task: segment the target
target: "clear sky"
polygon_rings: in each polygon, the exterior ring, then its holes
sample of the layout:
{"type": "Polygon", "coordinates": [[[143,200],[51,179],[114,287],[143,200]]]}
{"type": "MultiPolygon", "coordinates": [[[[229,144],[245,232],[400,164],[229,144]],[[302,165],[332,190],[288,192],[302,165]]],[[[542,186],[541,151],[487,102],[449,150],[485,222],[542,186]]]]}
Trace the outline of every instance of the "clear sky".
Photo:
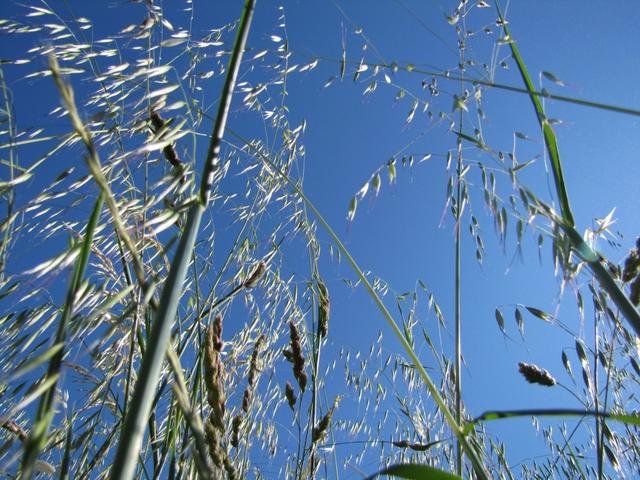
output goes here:
{"type": "MultiPolygon", "coordinates": [[[[400,319],[394,295],[419,291],[416,318],[446,355],[453,356],[455,226],[446,198],[448,152],[455,158],[456,136],[450,132],[451,122],[459,129],[459,111],[452,112],[453,95],[460,95],[460,82],[437,78],[438,96],[429,94],[430,72],[459,74],[456,29],[446,21],[456,2],[406,0],[283,2],[258,1],[247,57],[260,50],[277,48],[285,38],[291,53],[289,63],[300,67],[318,59],[317,67],[307,72],[293,71],[287,80],[289,118],[292,126],[305,122],[304,190],[364,270],[388,283],[387,306],[400,319]],[[354,220],[346,220],[351,199],[380,168],[382,183],[377,197],[371,188],[358,204],[354,220]],[[354,82],[355,70],[361,64],[412,65],[413,72],[365,69],[354,82]],[[441,330],[418,280],[424,283],[442,310],[448,329],[441,330]],[[395,157],[398,177],[389,183],[386,164],[395,157]],[[344,50],[347,60],[342,80],[340,60],[344,50]],[[421,102],[409,123],[414,97],[421,102]],[[414,160],[413,166],[402,166],[402,158],[414,160]]],[[[581,407],[567,390],[527,385],[518,372],[518,361],[539,364],[572,390],[582,391],[580,374],[575,387],[562,366],[561,351],[565,351],[578,372],[574,337],[525,312],[525,339],[523,343],[512,314],[516,305],[528,305],[554,314],[575,333],[592,342],[591,304],[587,305],[585,322],[580,320],[573,295],[578,286],[586,293],[590,276],[584,273],[562,291],[554,273],[548,238],[538,254],[537,237],[527,227],[520,255],[516,244],[515,220],[510,217],[505,247],[499,243],[494,222],[484,202],[478,161],[497,173],[498,191],[507,205],[512,192],[509,176],[497,171],[497,163],[465,142],[464,157],[472,167],[467,175],[470,198],[462,219],[462,342],[465,364],[462,380],[464,404],[470,417],[488,410],[551,407],[581,407]],[[474,239],[468,234],[471,214],[478,218],[485,253],[482,264],[477,263],[474,239]],[[500,332],[494,314],[496,307],[503,311],[508,339],[500,332]]],[[[506,14],[511,32],[538,88],[560,95],[640,109],[640,66],[637,47],[640,43],[640,3],[631,1],[564,1],[510,2],[506,14]]],[[[560,121],[555,125],[568,191],[580,233],[615,208],[613,230],[622,234],[620,249],[601,243],[597,246],[614,262],[622,261],[640,231],[638,184],[640,177],[640,117],[546,100],[547,117],[560,121]]],[[[472,136],[477,128],[488,147],[515,155],[520,163],[535,159],[518,178],[544,200],[555,201],[542,137],[528,96],[485,87],[481,96],[485,117],[481,122],[472,98],[462,119],[462,130],[472,136]]],[[[331,335],[325,359],[345,348],[366,353],[382,331],[382,356],[402,351],[365,289],[348,285],[357,279],[345,263],[330,257],[331,239],[318,227],[322,251],[321,268],[332,299],[331,335]]],[[[476,33],[467,42],[465,76],[521,87],[521,79],[506,45],[495,47],[499,32],[494,8],[475,8],[456,24],[476,33]]],[[[69,131],[66,122],[46,114],[59,104],[48,79],[24,79],[34,66],[8,66],[4,71],[14,95],[21,128],[43,126],[56,133],[69,131]]],[[[93,41],[144,19],[144,7],[122,0],[95,2],[49,2],[67,16],[85,16],[94,20],[93,41]]],[[[528,419],[497,422],[486,427],[507,445],[508,461],[513,466],[549,453],[528,419]]],[[[241,1],[194,2],[195,14],[192,30],[198,34],[238,18],[241,1]]],[[[260,125],[250,120],[236,96],[228,128],[245,136],[259,135],[260,125]]],[[[0,37],[0,59],[14,59],[33,44],[34,37],[0,37]]],[[[12,268],[16,273],[34,265],[44,253],[28,242],[18,246],[12,268]]],[[[282,263],[282,270],[302,283],[309,278],[308,263],[293,258],[282,263]]],[[[190,16],[164,1],[165,16],[175,27],[187,27],[190,16]]],[[[271,74],[257,61],[242,70],[239,81],[256,81],[271,74]]],[[[0,17],[11,18],[26,10],[20,2],[4,1],[0,7],[0,17]]],[[[212,79],[211,93],[203,94],[204,105],[215,106],[220,80],[212,79]]],[[[421,340],[418,349],[426,366],[434,369],[437,361],[421,340]]],[[[359,412],[348,402],[335,415],[346,418],[359,412]]],[[[74,86],[82,93],[89,79],[75,75],[74,86]]],[[[47,166],[43,176],[55,177],[64,166],[47,166]]],[[[23,188],[34,191],[47,180],[34,179],[23,188]]],[[[399,302],[405,315],[411,307],[411,296],[399,302]]],[[[329,389],[341,390],[339,379],[327,379],[329,389]]],[[[21,151],[23,162],[42,149],[21,151]]],[[[345,478],[360,478],[356,470],[347,468],[345,478]]],[[[362,469],[376,469],[375,454],[362,469]]],[[[229,192],[243,182],[229,182],[229,192]]],[[[388,407],[399,416],[391,397],[388,407]]],[[[634,399],[628,409],[639,409],[634,399]]],[[[76,169],[85,165],[74,158],[76,169]]],[[[339,366],[332,375],[343,374],[339,366]]]]}

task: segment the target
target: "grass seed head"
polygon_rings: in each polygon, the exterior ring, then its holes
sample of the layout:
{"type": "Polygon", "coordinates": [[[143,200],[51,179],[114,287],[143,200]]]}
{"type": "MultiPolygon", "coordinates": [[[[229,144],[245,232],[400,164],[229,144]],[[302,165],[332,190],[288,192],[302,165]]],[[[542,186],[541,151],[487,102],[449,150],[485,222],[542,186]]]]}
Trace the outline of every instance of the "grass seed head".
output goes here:
{"type": "Polygon", "coordinates": [[[304,370],[305,366],[305,359],[302,352],[302,348],[300,336],[297,328],[293,321],[290,321],[290,341],[293,363],[293,373],[299,385],[302,392],[305,390],[307,382],[307,376],[304,370]]]}
{"type": "Polygon", "coordinates": [[[266,270],[266,264],[264,261],[260,261],[253,270],[252,272],[243,283],[244,288],[248,289],[252,289],[256,287],[258,283],[264,274],[266,270]]]}
{"type": "Polygon", "coordinates": [[[292,386],[289,382],[286,382],[285,389],[285,396],[290,407],[292,411],[295,409],[295,405],[297,401],[297,398],[295,394],[294,390],[292,386]]]}
{"type": "Polygon", "coordinates": [[[330,303],[328,290],[322,281],[318,281],[318,288],[320,293],[319,297],[318,314],[318,336],[322,338],[326,337],[328,333],[328,327],[330,311],[330,303]]]}
{"type": "Polygon", "coordinates": [[[219,314],[207,330],[205,340],[205,382],[207,389],[207,400],[210,407],[210,420],[213,425],[222,432],[224,428],[225,401],[223,377],[224,375],[223,366],[221,362],[220,354],[222,347],[222,342],[220,336],[222,329],[222,320],[219,314]]]}
{"type": "Polygon", "coordinates": [[[555,378],[546,370],[532,364],[528,364],[523,362],[518,363],[519,368],[519,372],[523,375],[528,382],[533,384],[537,384],[545,386],[554,386],[556,382],[555,378]]]}

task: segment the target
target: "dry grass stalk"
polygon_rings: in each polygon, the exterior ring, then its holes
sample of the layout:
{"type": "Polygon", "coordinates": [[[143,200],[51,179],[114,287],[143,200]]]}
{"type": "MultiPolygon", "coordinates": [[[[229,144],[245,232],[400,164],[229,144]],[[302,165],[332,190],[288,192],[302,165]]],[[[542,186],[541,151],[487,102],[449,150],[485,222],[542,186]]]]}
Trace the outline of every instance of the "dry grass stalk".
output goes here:
{"type": "Polygon", "coordinates": [[[545,386],[554,386],[556,382],[555,378],[546,370],[532,364],[528,364],[523,362],[518,362],[519,371],[525,378],[529,383],[542,385],[545,386]]]}

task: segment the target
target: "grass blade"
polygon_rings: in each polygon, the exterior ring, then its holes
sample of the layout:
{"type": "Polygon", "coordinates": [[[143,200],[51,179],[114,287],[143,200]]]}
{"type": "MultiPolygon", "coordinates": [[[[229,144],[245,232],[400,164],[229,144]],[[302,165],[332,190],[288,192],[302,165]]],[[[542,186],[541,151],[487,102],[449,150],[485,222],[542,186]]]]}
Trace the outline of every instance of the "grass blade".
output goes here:
{"type": "Polygon", "coordinates": [[[525,64],[515,43],[511,38],[509,29],[496,2],[499,17],[502,22],[504,32],[509,44],[512,54],[527,90],[537,116],[538,121],[543,131],[544,140],[551,163],[554,181],[561,208],[562,216],[566,224],[573,226],[575,225],[574,220],[570,206],[567,192],[555,134],[553,129],[546,118],[542,104],[539,98],[534,92],[536,91],[525,64]]]}
{"type": "Polygon", "coordinates": [[[383,475],[392,476],[405,479],[414,480],[461,480],[462,477],[430,466],[417,464],[394,464],[366,478],[366,480],[373,480],[379,476],[383,475]]]}
{"type": "MultiPolygon", "coordinates": [[[[64,356],[64,345],[67,334],[67,326],[73,314],[73,302],[85,272],[88,261],[95,232],[103,205],[103,198],[101,193],[96,201],[87,226],[79,257],[77,258],[72,278],[68,289],[65,303],[56,335],[54,346],[49,353],[55,349],[55,353],[51,356],[46,376],[49,379],[57,379],[60,373],[64,356]]],[[[32,477],[39,453],[45,446],[50,425],[55,413],[54,409],[55,389],[58,381],[54,380],[48,389],[44,392],[39,404],[31,434],[25,443],[21,478],[28,479],[32,477]]]]}
{"type": "Polygon", "coordinates": [[[528,409],[524,410],[488,411],[468,422],[464,429],[464,433],[467,434],[471,432],[474,426],[482,422],[512,418],[535,416],[577,416],[581,417],[588,416],[608,419],[621,422],[630,425],[640,426],[640,416],[627,414],[615,414],[599,411],[594,411],[574,409],[528,409]]]}

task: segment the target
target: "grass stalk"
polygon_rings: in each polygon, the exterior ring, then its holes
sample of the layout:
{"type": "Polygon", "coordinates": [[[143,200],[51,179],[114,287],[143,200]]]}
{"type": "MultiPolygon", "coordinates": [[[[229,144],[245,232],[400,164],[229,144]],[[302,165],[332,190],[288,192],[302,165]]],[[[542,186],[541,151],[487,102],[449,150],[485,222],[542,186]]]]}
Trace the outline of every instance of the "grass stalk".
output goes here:
{"type": "Polygon", "coordinates": [[[509,42],[510,48],[531,99],[539,123],[542,129],[545,143],[550,160],[556,189],[560,204],[562,218],[553,220],[560,226],[568,237],[573,249],[589,266],[602,287],[610,296],[627,319],[635,331],[637,336],[640,336],[640,315],[637,310],[615,281],[609,272],[602,263],[602,257],[593,250],[575,229],[575,222],[571,211],[555,135],[553,129],[547,120],[541,102],[535,92],[534,86],[525,64],[514,41],[510,36],[510,32],[499,8],[496,2],[499,17],[502,21],[504,33],[509,42]]]}
{"type": "Polygon", "coordinates": [[[199,199],[191,204],[183,233],[176,251],[161,295],[160,302],[152,327],[149,339],[131,401],[123,427],[111,474],[112,480],[128,480],[133,478],[144,434],[145,425],[149,416],[162,365],[170,338],[173,323],[182,293],[182,287],[192,255],[201,219],[208,200],[220,149],[220,144],[224,133],[233,91],[247,39],[256,0],[246,0],[227,72],[226,78],[203,172],[199,199]]]}

